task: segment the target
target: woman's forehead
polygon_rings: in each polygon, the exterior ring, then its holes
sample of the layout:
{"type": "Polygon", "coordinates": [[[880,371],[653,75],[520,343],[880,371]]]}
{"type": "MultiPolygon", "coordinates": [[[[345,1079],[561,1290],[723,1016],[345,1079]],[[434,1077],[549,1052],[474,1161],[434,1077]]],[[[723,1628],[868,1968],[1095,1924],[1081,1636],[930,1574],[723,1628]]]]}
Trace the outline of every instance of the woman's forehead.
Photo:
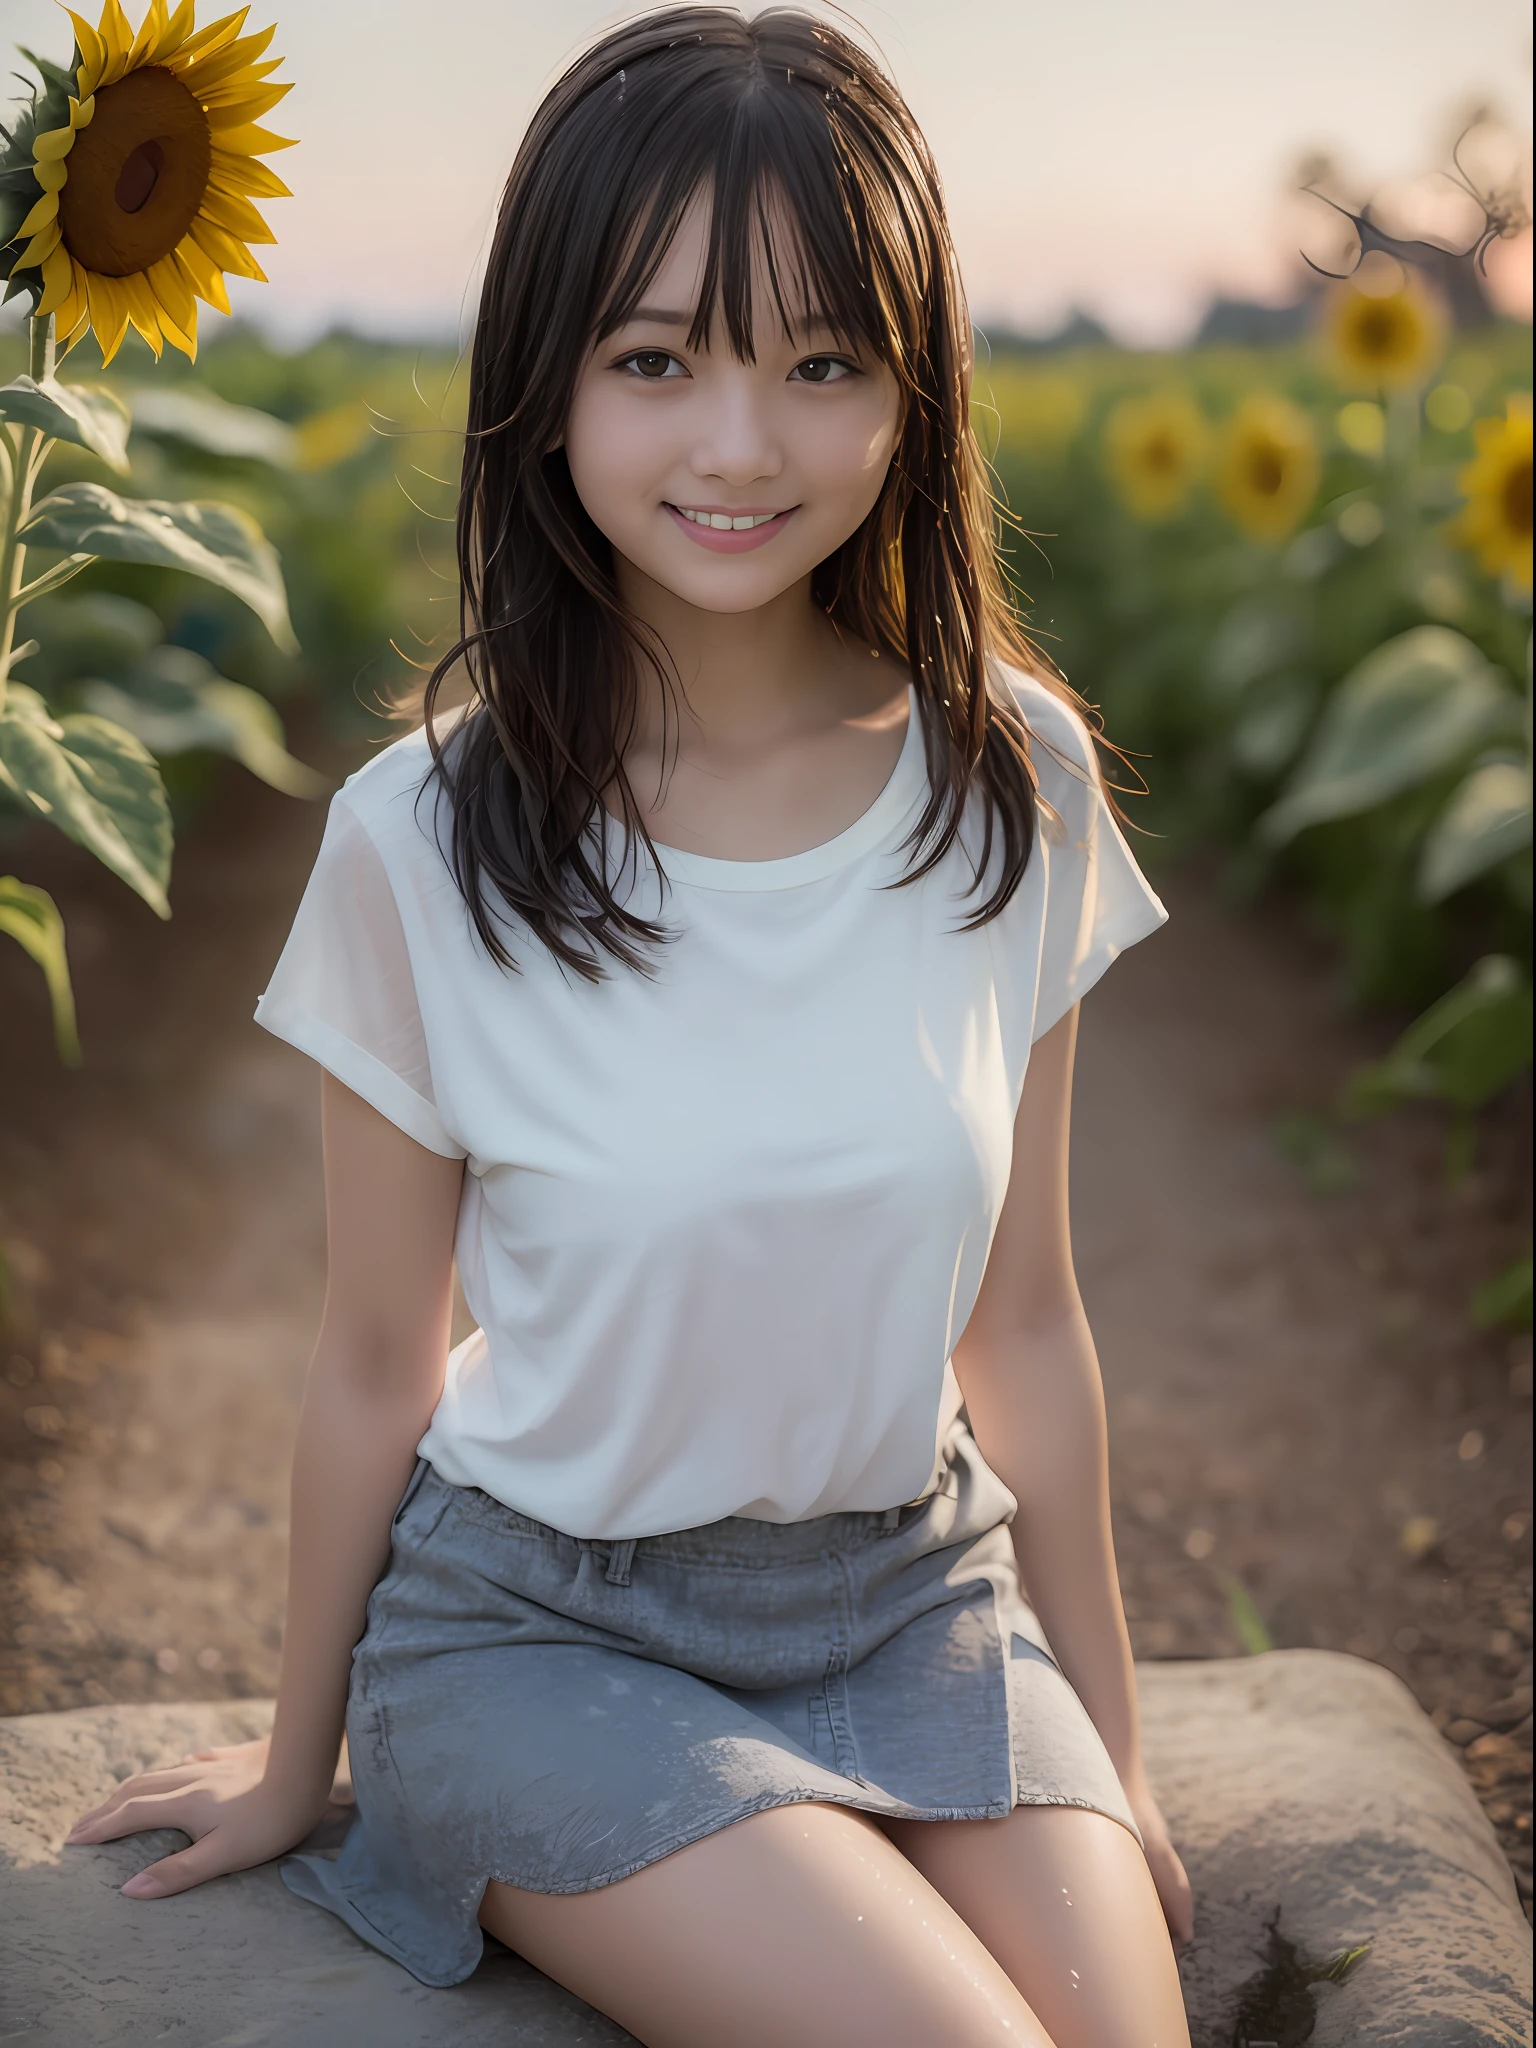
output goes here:
{"type": "MultiPolygon", "coordinates": [[[[836,332],[814,283],[800,228],[781,197],[769,194],[753,223],[744,253],[753,329],[760,337],[768,330],[795,340],[815,341],[836,332]]],[[[669,239],[663,245],[632,307],[614,307],[624,325],[647,324],[675,327],[682,333],[700,331],[701,298],[708,281],[718,302],[724,280],[719,274],[723,252],[712,252],[713,213],[711,196],[700,193],[687,203],[669,239]],[[718,269],[710,279],[712,253],[718,269]]],[[[709,347],[719,311],[718,303],[710,305],[703,326],[703,345],[709,347]]]]}

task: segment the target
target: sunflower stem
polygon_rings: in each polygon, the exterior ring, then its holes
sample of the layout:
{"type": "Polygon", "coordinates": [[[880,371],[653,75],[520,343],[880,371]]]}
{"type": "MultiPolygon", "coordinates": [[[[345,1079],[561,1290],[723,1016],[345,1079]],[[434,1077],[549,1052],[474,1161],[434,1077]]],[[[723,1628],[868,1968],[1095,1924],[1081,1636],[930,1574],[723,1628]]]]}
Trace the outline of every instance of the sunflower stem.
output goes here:
{"type": "MultiPolygon", "coordinates": [[[[14,652],[17,615],[26,598],[23,589],[26,548],[18,536],[30,514],[33,486],[49,448],[48,438],[37,428],[7,431],[7,437],[16,432],[11,445],[12,457],[0,515],[0,714],[4,709],[14,652]]],[[[55,326],[53,314],[29,320],[29,375],[39,385],[52,376],[55,362],[55,326]]]]}

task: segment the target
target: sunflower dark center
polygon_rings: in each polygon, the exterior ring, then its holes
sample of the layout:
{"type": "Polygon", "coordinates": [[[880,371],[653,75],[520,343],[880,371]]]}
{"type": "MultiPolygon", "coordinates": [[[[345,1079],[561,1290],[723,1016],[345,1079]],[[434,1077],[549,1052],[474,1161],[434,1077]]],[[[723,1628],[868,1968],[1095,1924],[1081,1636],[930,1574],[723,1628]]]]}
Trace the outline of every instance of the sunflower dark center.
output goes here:
{"type": "Polygon", "coordinates": [[[1369,310],[1362,319],[1359,332],[1366,353],[1379,358],[1393,353],[1399,341],[1398,323],[1387,309],[1369,310]]]}
{"type": "Polygon", "coordinates": [[[1530,459],[1511,468],[1506,479],[1502,496],[1505,517],[1510,531],[1529,540],[1533,529],[1533,467],[1530,459]]]}
{"type": "Polygon", "coordinates": [[[1157,433],[1147,443],[1145,454],[1146,467],[1159,474],[1166,475],[1176,470],[1179,466],[1178,450],[1167,435],[1157,433]]]}
{"type": "Polygon", "coordinates": [[[1248,466],[1251,485],[1257,494],[1271,497],[1277,495],[1284,482],[1284,465],[1277,451],[1267,448],[1257,448],[1251,452],[1248,466]]]}
{"type": "Polygon", "coordinates": [[[137,146],[126,159],[116,185],[114,195],[116,204],[124,214],[137,214],[151,198],[166,163],[164,148],[158,140],[151,139],[137,146]]]}
{"type": "Polygon", "coordinates": [[[149,66],[97,91],[94,117],[79,131],[66,162],[66,182],[60,194],[60,221],[65,248],[87,271],[119,278],[141,272],[172,252],[194,222],[207,188],[212,156],[212,133],[202,106],[168,69],[149,66]]]}

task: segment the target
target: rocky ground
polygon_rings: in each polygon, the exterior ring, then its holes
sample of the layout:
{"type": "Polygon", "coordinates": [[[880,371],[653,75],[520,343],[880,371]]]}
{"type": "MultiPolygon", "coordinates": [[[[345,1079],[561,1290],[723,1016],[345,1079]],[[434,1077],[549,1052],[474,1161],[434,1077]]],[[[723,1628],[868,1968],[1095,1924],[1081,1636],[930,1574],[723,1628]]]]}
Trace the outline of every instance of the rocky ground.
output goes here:
{"type": "MultiPolygon", "coordinates": [[[[1141,1658],[1235,1656],[1258,1641],[1345,1649],[1398,1672],[1461,1755],[1531,1905],[1531,1342],[1471,1328],[1470,1290],[1518,1249],[1529,1218],[1527,1102],[1488,1118],[1475,1170],[1450,1186],[1438,1120],[1413,1114],[1338,1135],[1315,1115],[1391,1027],[1350,1016],[1337,999],[1327,954],[1282,910],[1229,909],[1208,876],[1164,877],[1172,925],[1117,966],[1085,1007],[1074,1181],[1080,1263],[1110,1390],[1119,1542],[1131,1629],[1141,1658]]],[[[52,1064],[32,972],[13,947],[0,952],[0,1231],[10,1274],[9,1334],[0,1344],[0,1476],[3,1480],[0,1714],[114,1701],[255,1696],[274,1687],[281,1633],[287,1456],[323,1279],[315,1080],[306,1063],[248,1021],[316,846],[322,816],[231,776],[178,853],[175,920],[164,927],[89,861],[43,839],[9,846],[3,864],[51,886],[68,912],[88,1062],[77,1075],[52,1064]]]]}

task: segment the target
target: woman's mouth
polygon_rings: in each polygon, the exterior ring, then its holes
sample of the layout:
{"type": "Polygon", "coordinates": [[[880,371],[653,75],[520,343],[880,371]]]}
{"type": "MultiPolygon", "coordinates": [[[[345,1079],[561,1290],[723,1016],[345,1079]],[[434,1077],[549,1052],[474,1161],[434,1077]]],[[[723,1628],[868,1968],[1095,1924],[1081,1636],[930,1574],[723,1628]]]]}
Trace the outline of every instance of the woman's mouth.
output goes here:
{"type": "Polygon", "coordinates": [[[710,507],[681,507],[667,502],[664,507],[676,524],[695,543],[714,552],[735,554],[749,551],[764,544],[782,530],[797,508],[792,507],[780,512],[757,510],[736,512],[710,507]]]}

